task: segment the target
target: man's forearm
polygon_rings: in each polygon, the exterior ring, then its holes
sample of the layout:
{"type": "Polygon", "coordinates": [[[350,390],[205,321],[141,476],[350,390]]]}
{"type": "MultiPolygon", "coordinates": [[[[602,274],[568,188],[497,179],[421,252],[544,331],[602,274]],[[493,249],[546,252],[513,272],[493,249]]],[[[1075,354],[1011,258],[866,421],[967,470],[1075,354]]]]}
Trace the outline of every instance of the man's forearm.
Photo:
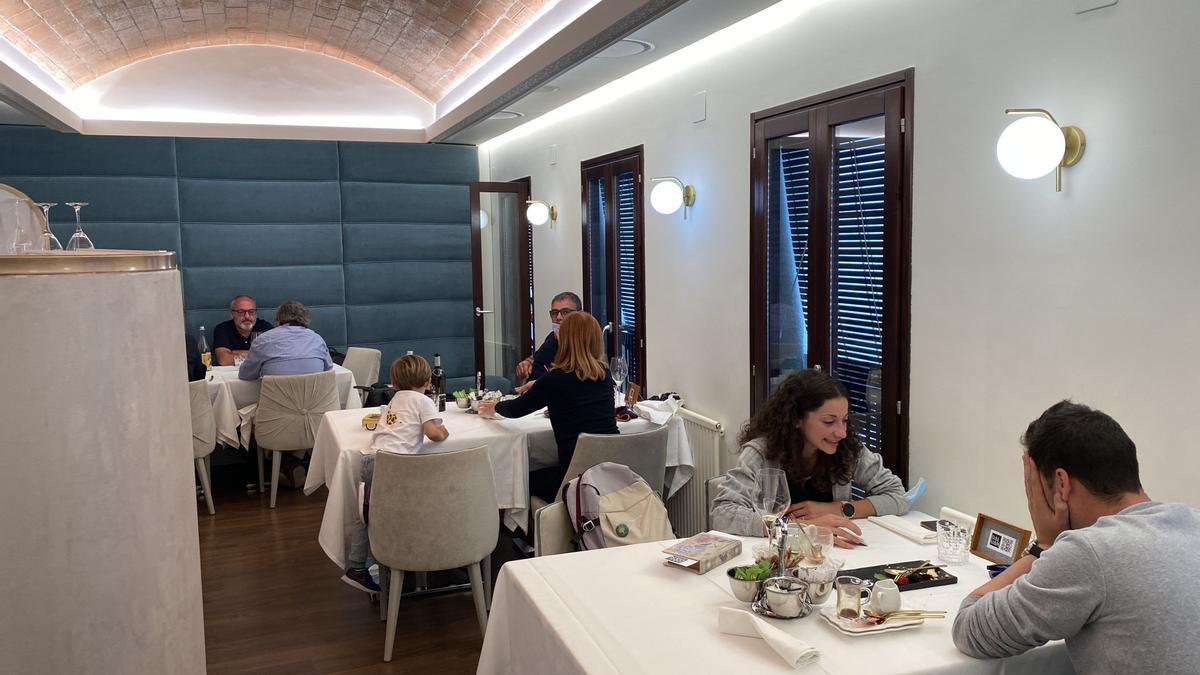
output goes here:
{"type": "Polygon", "coordinates": [[[1030,571],[1035,558],[1031,555],[1026,555],[1016,561],[1006,570],[971,592],[971,595],[982,597],[987,594],[1004,588],[1012,584],[1017,579],[1030,571]]]}

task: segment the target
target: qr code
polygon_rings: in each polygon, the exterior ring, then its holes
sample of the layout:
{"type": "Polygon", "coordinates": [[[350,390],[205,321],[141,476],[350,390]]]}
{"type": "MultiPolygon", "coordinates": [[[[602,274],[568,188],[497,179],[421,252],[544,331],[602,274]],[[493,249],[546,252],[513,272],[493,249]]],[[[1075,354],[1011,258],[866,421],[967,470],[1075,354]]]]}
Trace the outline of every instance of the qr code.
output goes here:
{"type": "Polygon", "coordinates": [[[989,539],[987,545],[989,548],[1005,555],[1012,555],[1015,549],[1016,543],[1016,539],[1010,536],[994,531],[989,534],[989,539]]]}

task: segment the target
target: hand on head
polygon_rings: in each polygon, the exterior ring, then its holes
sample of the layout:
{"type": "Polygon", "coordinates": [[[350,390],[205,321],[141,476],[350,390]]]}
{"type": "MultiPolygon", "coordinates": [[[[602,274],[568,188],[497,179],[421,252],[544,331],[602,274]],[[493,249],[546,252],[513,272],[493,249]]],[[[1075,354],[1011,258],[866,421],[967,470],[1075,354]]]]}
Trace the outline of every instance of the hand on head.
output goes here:
{"type": "Polygon", "coordinates": [[[1046,481],[1028,453],[1023,453],[1024,480],[1028,509],[1034,526],[1037,543],[1044,548],[1049,546],[1061,532],[1070,529],[1069,518],[1069,507],[1060,490],[1055,489],[1055,485],[1046,481]]]}

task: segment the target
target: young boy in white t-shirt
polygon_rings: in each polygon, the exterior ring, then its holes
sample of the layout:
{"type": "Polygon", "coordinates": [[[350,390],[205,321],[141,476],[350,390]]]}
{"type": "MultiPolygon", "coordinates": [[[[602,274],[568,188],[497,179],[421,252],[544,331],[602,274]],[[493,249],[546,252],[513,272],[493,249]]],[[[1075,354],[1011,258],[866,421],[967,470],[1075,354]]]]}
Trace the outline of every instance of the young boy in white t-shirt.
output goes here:
{"type": "MultiPolygon", "coordinates": [[[[365,487],[363,512],[365,520],[368,515],[375,452],[389,452],[403,454],[417,454],[422,452],[425,439],[435,442],[443,441],[450,436],[433,401],[423,393],[431,386],[431,369],[424,358],[414,355],[407,355],[393,362],[390,373],[392,385],[397,391],[387,408],[385,416],[380,420],[368,453],[362,459],[361,477],[365,487]]],[[[369,574],[366,564],[369,547],[366,523],[355,521],[351,531],[350,565],[342,580],[354,587],[367,592],[380,592],[379,588],[369,574]]]]}

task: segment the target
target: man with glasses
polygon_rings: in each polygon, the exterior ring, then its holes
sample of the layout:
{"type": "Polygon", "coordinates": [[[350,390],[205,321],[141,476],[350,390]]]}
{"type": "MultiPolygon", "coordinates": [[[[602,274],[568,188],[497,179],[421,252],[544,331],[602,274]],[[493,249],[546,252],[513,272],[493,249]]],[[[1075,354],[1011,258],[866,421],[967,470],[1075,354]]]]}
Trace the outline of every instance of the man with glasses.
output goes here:
{"type": "Polygon", "coordinates": [[[518,393],[523,393],[531,386],[532,382],[545,373],[550,367],[558,350],[557,331],[562,320],[571,313],[582,310],[582,302],[578,295],[569,291],[554,295],[549,312],[552,323],[552,330],[534,354],[521,361],[517,364],[516,373],[519,378],[524,378],[526,382],[514,390],[518,393]]]}
{"type": "Polygon", "coordinates": [[[239,295],[232,300],[230,306],[230,319],[215,326],[213,333],[213,349],[217,365],[235,365],[235,356],[245,357],[250,349],[252,333],[262,333],[270,330],[274,327],[268,322],[257,318],[256,301],[249,295],[239,295]]]}

